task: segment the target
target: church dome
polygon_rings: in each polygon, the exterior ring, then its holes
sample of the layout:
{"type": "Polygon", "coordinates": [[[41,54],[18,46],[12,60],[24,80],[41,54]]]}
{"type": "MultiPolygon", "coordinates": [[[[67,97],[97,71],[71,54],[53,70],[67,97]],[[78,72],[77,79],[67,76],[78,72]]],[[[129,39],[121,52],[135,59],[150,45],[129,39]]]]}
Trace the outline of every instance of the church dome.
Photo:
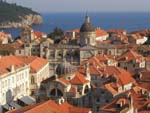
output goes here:
{"type": "Polygon", "coordinates": [[[58,65],[56,69],[56,74],[59,76],[67,74],[71,74],[72,70],[72,67],[70,63],[68,62],[64,62],[59,64],[58,65]]]}
{"type": "Polygon", "coordinates": [[[85,23],[84,22],[80,29],[80,32],[94,32],[95,30],[95,29],[90,22],[90,17],[88,16],[86,16],[85,23]]]}

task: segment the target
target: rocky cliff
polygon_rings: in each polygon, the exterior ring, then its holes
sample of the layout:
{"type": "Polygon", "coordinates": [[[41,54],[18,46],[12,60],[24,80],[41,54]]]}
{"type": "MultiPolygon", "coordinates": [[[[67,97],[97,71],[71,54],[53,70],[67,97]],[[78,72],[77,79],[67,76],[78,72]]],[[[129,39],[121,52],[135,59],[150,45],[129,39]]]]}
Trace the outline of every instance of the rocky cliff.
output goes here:
{"type": "Polygon", "coordinates": [[[40,15],[30,14],[28,15],[23,16],[25,17],[19,16],[20,20],[18,21],[7,21],[0,23],[0,28],[18,28],[23,26],[26,25],[41,24],[42,24],[43,21],[41,16],[40,15]]]}
{"type": "Polygon", "coordinates": [[[31,10],[31,9],[16,5],[17,4],[12,4],[1,1],[0,2],[0,28],[16,28],[21,27],[25,25],[41,24],[42,22],[42,18],[40,14],[36,12],[31,10]]]}

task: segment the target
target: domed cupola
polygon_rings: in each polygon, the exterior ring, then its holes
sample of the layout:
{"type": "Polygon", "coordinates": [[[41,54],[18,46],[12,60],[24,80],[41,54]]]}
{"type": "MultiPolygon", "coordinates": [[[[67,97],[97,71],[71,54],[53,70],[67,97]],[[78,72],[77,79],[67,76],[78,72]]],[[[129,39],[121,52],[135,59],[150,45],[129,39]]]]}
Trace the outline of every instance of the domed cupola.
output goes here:
{"type": "Polygon", "coordinates": [[[66,74],[71,74],[72,72],[72,67],[70,63],[68,62],[64,62],[59,64],[58,65],[56,69],[56,74],[59,76],[68,75],[66,74]]]}
{"type": "Polygon", "coordinates": [[[86,16],[85,21],[85,23],[83,23],[80,29],[80,32],[94,32],[95,30],[95,29],[92,25],[90,21],[90,17],[88,16],[86,16]]]}
{"type": "Polygon", "coordinates": [[[95,29],[92,25],[90,21],[90,17],[88,16],[86,16],[85,21],[82,25],[80,29],[80,46],[84,46],[89,45],[95,46],[96,44],[96,34],[95,29]]]}

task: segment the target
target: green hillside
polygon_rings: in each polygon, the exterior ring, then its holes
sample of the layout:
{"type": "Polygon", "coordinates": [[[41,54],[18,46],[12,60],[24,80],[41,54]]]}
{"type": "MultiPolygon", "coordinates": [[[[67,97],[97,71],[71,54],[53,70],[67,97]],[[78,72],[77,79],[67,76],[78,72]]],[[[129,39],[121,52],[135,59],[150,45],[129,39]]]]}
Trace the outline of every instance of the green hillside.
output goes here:
{"type": "Polygon", "coordinates": [[[25,15],[34,14],[39,14],[35,12],[31,10],[31,9],[16,5],[17,4],[11,4],[4,2],[1,0],[0,1],[0,23],[9,21],[12,22],[17,22],[21,20],[19,17],[24,17],[25,15]]]}

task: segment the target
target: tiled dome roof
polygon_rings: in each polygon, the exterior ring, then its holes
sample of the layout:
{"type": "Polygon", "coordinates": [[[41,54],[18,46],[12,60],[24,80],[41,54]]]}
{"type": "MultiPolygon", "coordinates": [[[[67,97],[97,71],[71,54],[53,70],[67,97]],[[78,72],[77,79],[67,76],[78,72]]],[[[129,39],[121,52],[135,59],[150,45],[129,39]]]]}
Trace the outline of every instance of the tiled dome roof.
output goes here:
{"type": "Polygon", "coordinates": [[[84,22],[80,29],[80,32],[91,32],[95,31],[95,29],[90,22],[90,17],[88,16],[86,16],[85,23],[84,22]]]}
{"type": "Polygon", "coordinates": [[[69,74],[72,72],[72,68],[71,64],[67,62],[64,62],[60,64],[59,63],[56,69],[56,70],[57,75],[61,75],[60,76],[62,75],[69,74]]]}

